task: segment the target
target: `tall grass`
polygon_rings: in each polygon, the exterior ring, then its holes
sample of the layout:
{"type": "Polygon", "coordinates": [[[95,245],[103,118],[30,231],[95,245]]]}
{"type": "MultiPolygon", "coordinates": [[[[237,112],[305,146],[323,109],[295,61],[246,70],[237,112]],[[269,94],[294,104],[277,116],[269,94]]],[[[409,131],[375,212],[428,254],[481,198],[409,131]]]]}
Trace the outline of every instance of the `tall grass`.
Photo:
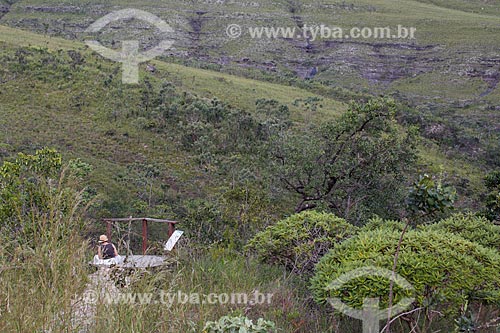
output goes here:
{"type": "Polygon", "coordinates": [[[72,313],[72,304],[77,294],[82,292],[86,281],[85,252],[88,244],[79,236],[84,225],[81,215],[81,194],[68,188],[69,177],[63,175],[54,185],[42,183],[38,184],[40,193],[44,193],[44,209],[34,204],[33,197],[28,208],[29,214],[18,215],[15,228],[9,228],[4,220],[0,235],[0,332],[72,332],[75,324],[71,319],[72,313]]]}
{"type": "Polygon", "coordinates": [[[206,322],[216,320],[225,315],[244,315],[254,320],[261,318],[274,321],[281,332],[330,332],[333,319],[310,301],[304,282],[281,268],[264,265],[225,249],[217,248],[195,253],[182,246],[173,257],[175,264],[169,269],[163,269],[154,273],[148,272],[133,276],[131,285],[121,290],[122,293],[150,293],[154,295],[151,304],[141,304],[137,301],[133,304],[112,304],[98,303],[95,321],[95,331],[105,330],[111,326],[115,332],[201,332],[206,322]],[[218,294],[245,293],[250,297],[258,290],[261,294],[272,294],[271,303],[255,304],[207,304],[205,296],[214,293],[218,294]],[[193,295],[198,295],[201,304],[196,302],[192,304],[175,297],[172,304],[162,303],[160,296],[162,291],[173,296],[180,292],[196,299],[193,295]]]}

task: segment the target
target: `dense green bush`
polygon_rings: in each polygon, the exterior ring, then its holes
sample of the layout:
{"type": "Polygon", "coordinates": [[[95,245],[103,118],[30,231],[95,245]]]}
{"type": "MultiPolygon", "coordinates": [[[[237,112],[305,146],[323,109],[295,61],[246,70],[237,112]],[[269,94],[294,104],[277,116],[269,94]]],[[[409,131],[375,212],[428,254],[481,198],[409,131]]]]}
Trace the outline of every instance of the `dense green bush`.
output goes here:
{"type": "Polygon", "coordinates": [[[365,231],[369,230],[386,229],[393,231],[395,230],[400,231],[400,232],[404,230],[405,226],[404,222],[393,220],[389,220],[381,219],[383,218],[377,216],[372,218],[363,226],[363,230],[365,231]]]}
{"type": "Polygon", "coordinates": [[[324,213],[312,211],[305,211],[282,220],[258,234],[247,244],[246,248],[256,252],[259,258],[265,262],[282,264],[293,271],[298,273],[311,272],[314,266],[319,260],[333,245],[342,241],[356,233],[357,228],[348,223],[343,219],[329,213],[324,213]]]}
{"type": "MultiPolygon", "coordinates": [[[[72,219],[79,212],[75,211],[81,206],[82,196],[85,192],[83,188],[79,183],[83,171],[82,166],[90,167],[75,160],[67,166],[63,166],[61,154],[52,149],[37,150],[33,156],[21,153],[11,161],[5,161],[0,167],[0,221],[2,221],[0,228],[1,235],[6,235],[8,239],[19,243],[24,247],[36,248],[46,235],[46,230],[50,228],[49,223],[55,223],[61,215],[72,219]]],[[[58,235],[49,235],[62,239],[76,231],[82,230],[81,220],[75,219],[72,224],[60,225],[57,229],[58,235]]]]}
{"type": "Polygon", "coordinates": [[[463,214],[456,214],[435,224],[429,225],[423,228],[430,230],[450,232],[460,236],[472,242],[474,242],[486,247],[494,248],[500,251],[500,226],[494,224],[485,218],[470,214],[463,214]]]}
{"type": "MultiPolygon", "coordinates": [[[[428,310],[433,308],[448,316],[455,316],[459,314],[461,307],[468,303],[479,303],[500,305],[500,255],[497,251],[487,248],[456,235],[440,230],[410,230],[405,236],[402,245],[397,268],[397,273],[408,281],[414,288],[413,294],[395,285],[394,292],[394,305],[404,297],[414,296],[413,309],[421,308],[407,316],[407,320],[415,325],[418,317],[425,313],[429,323],[433,318],[428,310]]],[[[381,308],[386,308],[388,303],[389,280],[383,277],[367,276],[350,280],[337,290],[328,290],[331,283],[340,276],[356,269],[368,266],[380,267],[391,270],[395,251],[401,232],[385,229],[366,231],[334,247],[317,265],[315,275],[310,282],[314,298],[319,303],[327,303],[328,298],[335,297],[354,308],[360,308],[367,297],[380,297],[381,308]]]]}

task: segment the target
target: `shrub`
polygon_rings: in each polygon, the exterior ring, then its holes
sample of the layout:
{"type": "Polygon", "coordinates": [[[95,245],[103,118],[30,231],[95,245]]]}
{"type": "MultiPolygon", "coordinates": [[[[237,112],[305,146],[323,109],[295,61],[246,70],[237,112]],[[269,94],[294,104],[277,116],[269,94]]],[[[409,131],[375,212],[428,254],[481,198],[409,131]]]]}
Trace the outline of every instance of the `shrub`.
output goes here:
{"type": "Polygon", "coordinates": [[[464,214],[460,213],[454,215],[435,224],[424,227],[429,230],[446,231],[458,235],[468,240],[479,244],[485,247],[493,248],[500,251],[500,226],[491,223],[490,221],[483,217],[479,217],[472,214],[464,214]]]}
{"type": "Polygon", "coordinates": [[[489,220],[494,221],[500,221],[500,170],[496,170],[489,173],[485,178],[485,185],[488,190],[485,199],[485,207],[484,214],[489,220]]]}
{"type": "MultiPolygon", "coordinates": [[[[500,305],[500,254],[496,251],[485,247],[448,232],[433,230],[410,230],[403,240],[397,268],[397,273],[406,279],[414,288],[414,298],[413,309],[422,308],[405,317],[416,326],[418,316],[426,314],[428,324],[432,319],[431,312],[426,310],[437,306],[439,311],[448,316],[456,316],[467,302],[500,305]]],[[[382,229],[373,231],[363,232],[335,247],[317,264],[315,274],[311,281],[311,287],[314,298],[318,303],[326,303],[328,298],[335,297],[354,308],[360,308],[367,297],[380,297],[381,308],[388,308],[389,280],[383,277],[367,276],[350,280],[339,289],[329,290],[329,285],[338,277],[359,268],[373,266],[392,269],[395,251],[401,232],[382,229]]],[[[407,290],[403,290],[396,284],[394,290],[394,304],[398,303],[402,298],[410,296],[407,290]]]]}
{"type": "Polygon", "coordinates": [[[343,219],[329,213],[324,213],[312,211],[306,211],[287,218],[259,233],[247,244],[246,248],[255,251],[260,259],[265,262],[281,264],[295,272],[300,273],[311,272],[314,266],[319,260],[333,245],[342,241],[356,233],[357,228],[348,223],[343,219]]]}
{"type": "Polygon", "coordinates": [[[363,227],[364,231],[381,229],[396,230],[401,232],[404,230],[405,226],[404,222],[393,220],[386,220],[381,218],[377,216],[369,220],[363,227]]]}
{"type": "Polygon", "coordinates": [[[270,321],[267,321],[262,318],[258,319],[257,323],[253,323],[253,321],[244,316],[232,317],[228,316],[224,316],[216,322],[207,322],[203,330],[203,333],[236,333],[240,332],[255,333],[259,333],[276,332],[274,323],[270,321]]]}
{"type": "MultiPolygon", "coordinates": [[[[63,168],[61,155],[55,150],[46,148],[38,151],[33,155],[19,154],[14,160],[4,162],[0,167],[0,222],[0,235],[4,235],[15,244],[20,244],[24,247],[34,248],[43,243],[50,223],[55,223],[60,216],[66,217],[70,220],[78,215],[81,204],[81,186],[74,168],[69,167],[63,168]]],[[[59,225],[57,229],[59,239],[64,239],[75,231],[80,231],[83,227],[81,221],[77,222],[75,217],[71,224],[59,225]]]]}
{"type": "Polygon", "coordinates": [[[453,208],[453,206],[457,198],[456,190],[455,187],[443,185],[441,180],[435,178],[427,174],[419,175],[419,179],[410,188],[406,203],[407,207],[414,216],[418,216],[421,219],[427,216],[431,216],[439,213],[443,213],[453,208]]]}

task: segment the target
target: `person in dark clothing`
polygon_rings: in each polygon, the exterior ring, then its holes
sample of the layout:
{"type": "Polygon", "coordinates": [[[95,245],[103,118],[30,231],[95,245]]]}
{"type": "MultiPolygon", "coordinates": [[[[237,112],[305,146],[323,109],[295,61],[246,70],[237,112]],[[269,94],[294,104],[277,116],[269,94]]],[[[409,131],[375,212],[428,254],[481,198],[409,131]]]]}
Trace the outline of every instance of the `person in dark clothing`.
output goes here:
{"type": "Polygon", "coordinates": [[[101,259],[109,259],[114,258],[118,256],[117,248],[113,245],[115,244],[110,243],[107,236],[105,235],[101,235],[99,239],[98,254],[98,258],[101,259]]]}

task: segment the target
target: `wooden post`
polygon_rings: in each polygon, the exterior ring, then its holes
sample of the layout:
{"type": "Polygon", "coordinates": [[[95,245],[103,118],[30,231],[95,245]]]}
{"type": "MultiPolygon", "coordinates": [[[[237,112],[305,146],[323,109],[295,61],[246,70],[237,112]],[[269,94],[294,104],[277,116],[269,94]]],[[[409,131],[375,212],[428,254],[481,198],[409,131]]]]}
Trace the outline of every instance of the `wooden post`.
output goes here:
{"type": "Polygon", "coordinates": [[[168,237],[170,238],[174,232],[175,230],[175,224],[173,223],[169,223],[168,232],[168,237]]]}
{"type": "Polygon", "coordinates": [[[107,225],[106,226],[106,234],[109,240],[110,242],[111,240],[111,230],[112,230],[111,228],[112,224],[111,226],[111,221],[107,220],[109,221],[106,221],[107,225]]]}
{"type": "Polygon", "coordinates": [[[147,220],[145,219],[143,219],[142,224],[142,251],[144,256],[146,254],[147,246],[147,240],[148,242],[147,235],[147,220]]]}

